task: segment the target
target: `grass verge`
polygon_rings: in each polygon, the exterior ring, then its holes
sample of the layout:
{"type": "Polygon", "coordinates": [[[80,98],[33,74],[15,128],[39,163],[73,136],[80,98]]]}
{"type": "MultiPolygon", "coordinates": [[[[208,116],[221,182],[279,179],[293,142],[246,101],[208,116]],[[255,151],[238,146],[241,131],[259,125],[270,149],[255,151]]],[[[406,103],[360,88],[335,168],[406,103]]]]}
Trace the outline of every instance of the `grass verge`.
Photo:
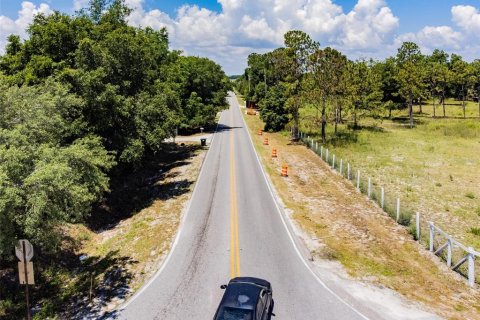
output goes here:
{"type": "Polygon", "coordinates": [[[334,259],[342,263],[345,268],[352,277],[393,289],[408,299],[419,302],[435,313],[450,319],[480,319],[480,294],[466,285],[465,281],[450,271],[432,255],[425,251],[413,240],[407,230],[397,224],[364,196],[356,191],[353,186],[333,171],[314,153],[301,145],[291,144],[286,133],[268,134],[270,146],[262,146],[262,140],[256,136],[258,129],[263,127],[262,121],[256,116],[244,116],[256,149],[266,170],[288,210],[292,211],[294,220],[314,238],[326,245],[321,251],[311,253],[315,258],[334,259]],[[279,175],[282,164],[287,164],[289,168],[289,178],[284,178],[279,175]],[[271,159],[271,148],[277,148],[279,158],[271,159]]]}

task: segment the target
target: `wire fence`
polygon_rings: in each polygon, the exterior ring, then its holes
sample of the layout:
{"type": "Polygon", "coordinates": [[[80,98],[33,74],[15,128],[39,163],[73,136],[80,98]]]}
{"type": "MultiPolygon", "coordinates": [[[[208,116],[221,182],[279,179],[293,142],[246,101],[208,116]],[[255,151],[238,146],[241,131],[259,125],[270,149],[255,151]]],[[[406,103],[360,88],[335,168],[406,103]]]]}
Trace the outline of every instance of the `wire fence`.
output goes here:
{"type": "Polygon", "coordinates": [[[475,279],[480,279],[480,266],[478,266],[480,259],[480,254],[472,248],[468,248],[461,244],[431,222],[421,220],[420,214],[415,212],[406,201],[403,204],[400,197],[390,193],[352,165],[348,160],[336,157],[334,152],[303,132],[299,132],[300,140],[315,153],[334,170],[343,177],[351,182],[359,192],[366,195],[369,199],[377,203],[380,208],[400,225],[407,227],[414,239],[418,241],[435,254],[445,261],[450,268],[466,277],[470,286],[475,286],[475,279]],[[448,240],[442,242],[442,237],[448,240]]]}

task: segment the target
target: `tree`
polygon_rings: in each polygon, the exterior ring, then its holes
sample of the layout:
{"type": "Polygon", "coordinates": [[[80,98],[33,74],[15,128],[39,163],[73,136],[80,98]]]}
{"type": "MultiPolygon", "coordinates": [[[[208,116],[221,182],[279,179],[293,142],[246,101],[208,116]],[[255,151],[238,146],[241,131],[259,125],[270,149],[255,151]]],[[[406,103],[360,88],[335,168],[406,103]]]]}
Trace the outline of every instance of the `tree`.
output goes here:
{"type": "Polygon", "coordinates": [[[349,62],[348,66],[349,84],[349,93],[351,96],[353,108],[353,118],[354,128],[358,127],[358,117],[364,113],[366,113],[375,116],[381,105],[382,94],[381,87],[381,71],[373,61],[360,60],[355,62],[349,62]]]}
{"type": "Polygon", "coordinates": [[[16,239],[26,236],[42,249],[52,249],[58,244],[59,236],[57,225],[68,222],[78,222],[88,216],[92,204],[100,199],[103,193],[108,190],[108,172],[114,164],[113,155],[105,149],[100,138],[92,135],[78,139],[74,138],[81,124],[77,124],[72,119],[81,107],[81,101],[69,92],[67,87],[51,80],[45,84],[34,86],[10,87],[0,97],[0,109],[7,110],[2,116],[0,135],[0,175],[2,179],[2,187],[0,193],[0,221],[5,222],[0,224],[0,254],[9,248],[16,239]]]}
{"type": "Polygon", "coordinates": [[[480,60],[477,59],[473,61],[471,65],[473,79],[472,77],[473,84],[473,87],[476,97],[478,104],[478,108],[479,116],[480,118],[480,60]]]}
{"type": "Polygon", "coordinates": [[[448,54],[443,51],[436,49],[431,55],[427,57],[426,66],[426,78],[427,84],[430,94],[431,99],[432,99],[433,117],[436,117],[436,105],[435,100],[439,95],[443,108],[444,116],[445,118],[445,95],[446,87],[448,83],[449,76],[448,63],[448,54]]]}
{"type": "Polygon", "coordinates": [[[29,37],[22,42],[18,36],[9,36],[5,54],[0,59],[0,256],[11,249],[14,239],[28,237],[41,249],[54,249],[60,239],[59,226],[65,223],[82,222],[91,212],[91,208],[108,190],[110,177],[140,165],[146,156],[155,155],[163,151],[165,140],[174,134],[177,127],[190,128],[212,124],[218,111],[225,106],[226,95],[231,85],[220,66],[208,59],[195,57],[183,57],[180,52],[169,50],[169,41],[166,29],[137,28],[127,25],[127,17],[131,11],[122,0],[91,0],[90,7],[71,16],[57,12],[50,15],[37,15],[27,30],[29,37]],[[110,170],[119,163],[117,170],[110,170]]]}
{"type": "Polygon", "coordinates": [[[264,121],[265,125],[264,130],[271,131],[277,131],[282,130],[289,121],[288,112],[285,106],[286,99],[285,94],[286,91],[284,85],[280,84],[277,84],[269,88],[265,98],[260,104],[260,118],[264,121]]]}
{"type": "Polygon", "coordinates": [[[285,65],[289,67],[287,75],[286,82],[289,83],[287,92],[290,98],[287,100],[287,104],[293,123],[292,138],[296,138],[299,125],[299,120],[300,98],[302,78],[306,73],[308,69],[308,61],[311,54],[319,48],[319,43],[312,40],[310,36],[302,31],[294,30],[287,32],[284,36],[284,42],[286,50],[286,56],[289,62],[285,65]]]}
{"type": "Polygon", "coordinates": [[[413,114],[413,100],[421,95],[424,90],[424,65],[423,67],[424,58],[417,44],[410,42],[404,42],[398,50],[396,58],[397,68],[396,79],[399,84],[399,93],[408,103],[410,126],[412,129],[414,125],[413,114]]]}
{"type": "Polygon", "coordinates": [[[452,53],[451,62],[450,60],[452,76],[453,83],[456,88],[456,94],[461,97],[462,103],[463,117],[466,118],[466,100],[468,91],[475,81],[473,73],[473,70],[469,64],[463,60],[461,56],[452,53]]]}
{"type": "Polygon", "coordinates": [[[335,130],[338,122],[338,114],[339,108],[338,106],[339,96],[345,94],[345,87],[342,86],[346,73],[347,61],[346,57],[337,50],[328,47],[322,50],[318,48],[310,57],[311,82],[310,91],[317,101],[317,106],[320,106],[321,120],[321,130],[322,140],[326,142],[326,126],[328,121],[327,116],[329,105],[335,111],[335,130]]]}

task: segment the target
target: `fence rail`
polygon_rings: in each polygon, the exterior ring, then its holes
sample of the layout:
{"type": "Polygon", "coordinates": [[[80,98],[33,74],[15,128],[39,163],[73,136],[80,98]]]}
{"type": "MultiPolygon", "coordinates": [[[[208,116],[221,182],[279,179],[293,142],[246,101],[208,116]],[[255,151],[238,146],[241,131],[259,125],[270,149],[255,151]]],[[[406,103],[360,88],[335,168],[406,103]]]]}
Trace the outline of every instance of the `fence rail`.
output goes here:
{"type": "MultiPolygon", "coordinates": [[[[351,182],[356,187],[358,191],[368,196],[368,198],[377,203],[390,217],[403,226],[410,227],[410,231],[417,241],[422,242],[422,226],[420,213],[415,212],[415,223],[412,225],[413,210],[406,205],[402,205],[400,197],[392,197],[385,193],[385,188],[380,186],[376,188],[376,184],[372,181],[371,177],[366,177],[362,175],[360,170],[355,170],[349,161],[342,159],[338,159],[332,151],[325,147],[320,143],[304,133],[300,132],[300,139],[322,159],[326,163],[343,177],[351,182]],[[345,173],[344,167],[348,168],[345,173]]],[[[442,230],[432,222],[428,222],[429,235],[427,244],[429,251],[444,259],[448,267],[466,277],[470,286],[475,286],[475,263],[480,261],[480,253],[471,248],[464,245],[456,240],[450,235],[442,230]],[[443,238],[443,242],[438,241],[443,238]]]]}

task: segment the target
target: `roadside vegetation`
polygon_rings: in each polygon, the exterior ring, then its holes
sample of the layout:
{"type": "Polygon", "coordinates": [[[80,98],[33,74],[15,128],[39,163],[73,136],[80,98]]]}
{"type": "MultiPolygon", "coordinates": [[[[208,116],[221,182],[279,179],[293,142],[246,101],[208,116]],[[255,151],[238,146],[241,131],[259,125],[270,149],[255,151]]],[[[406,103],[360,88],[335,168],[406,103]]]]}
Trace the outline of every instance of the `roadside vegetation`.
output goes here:
{"type": "Polygon", "coordinates": [[[285,46],[263,54],[252,53],[248,58],[248,67],[242,76],[236,80],[236,88],[248,101],[252,101],[258,106],[264,130],[275,132],[287,132],[292,141],[298,141],[300,131],[307,134],[362,172],[372,178],[375,186],[384,186],[389,196],[402,198],[402,207],[411,212],[421,212],[424,221],[431,220],[465,244],[480,249],[480,238],[475,230],[480,226],[479,176],[478,171],[480,148],[480,60],[468,62],[458,55],[435,49],[431,55],[423,55],[416,43],[404,42],[395,55],[382,61],[368,60],[351,61],[342,53],[329,47],[323,48],[302,31],[288,31],[284,37],[285,46]]]}
{"type": "Polygon", "coordinates": [[[178,224],[181,207],[196,177],[201,150],[192,145],[181,147],[164,142],[179,132],[189,133],[214,126],[216,114],[225,107],[227,92],[232,85],[220,66],[206,58],[182,56],[181,52],[170,50],[167,31],[130,27],[126,21],[131,11],[121,0],[108,1],[92,0],[88,7],[72,16],[58,12],[48,15],[38,14],[27,30],[28,40],[11,34],[0,61],[0,318],[21,318],[24,297],[16,279],[16,259],[12,250],[17,239],[30,239],[35,248],[36,285],[33,291],[33,303],[38,318],[56,317],[60,312],[81,311],[78,302],[88,306],[93,295],[103,307],[112,298],[122,299],[140,284],[148,264],[158,260],[167,249],[178,224]]]}
{"type": "MultiPolygon", "coordinates": [[[[313,260],[336,262],[340,262],[350,276],[360,281],[376,286],[380,289],[388,288],[396,291],[413,303],[420,302],[423,308],[448,319],[478,319],[480,308],[478,303],[480,296],[477,290],[468,287],[464,279],[450,271],[444,264],[421,248],[412,238],[407,229],[400,226],[371,201],[357,191],[353,185],[341,177],[328,166],[313,152],[300,144],[292,143],[289,132],[265,133],[269,140],[269,146],[263,146],[263,137],[257,137],[257,130],[266,124],[258,116],[244,115],[245,119],[256,149],[269,176],[284,204],[287,212],[316,245],[311,253],[313,260]],[[281,168],[285,163],[288,167],[288,178],[280,177],[281,168]],[[271,158],[272,147],[277,149],[278,158],[271,158]]],[[[329,265],[328,270],[335,270],[342,276],[342,270],[329,265]]],[[[244,104],[240,97],[240,103],[244,104]]]]}

